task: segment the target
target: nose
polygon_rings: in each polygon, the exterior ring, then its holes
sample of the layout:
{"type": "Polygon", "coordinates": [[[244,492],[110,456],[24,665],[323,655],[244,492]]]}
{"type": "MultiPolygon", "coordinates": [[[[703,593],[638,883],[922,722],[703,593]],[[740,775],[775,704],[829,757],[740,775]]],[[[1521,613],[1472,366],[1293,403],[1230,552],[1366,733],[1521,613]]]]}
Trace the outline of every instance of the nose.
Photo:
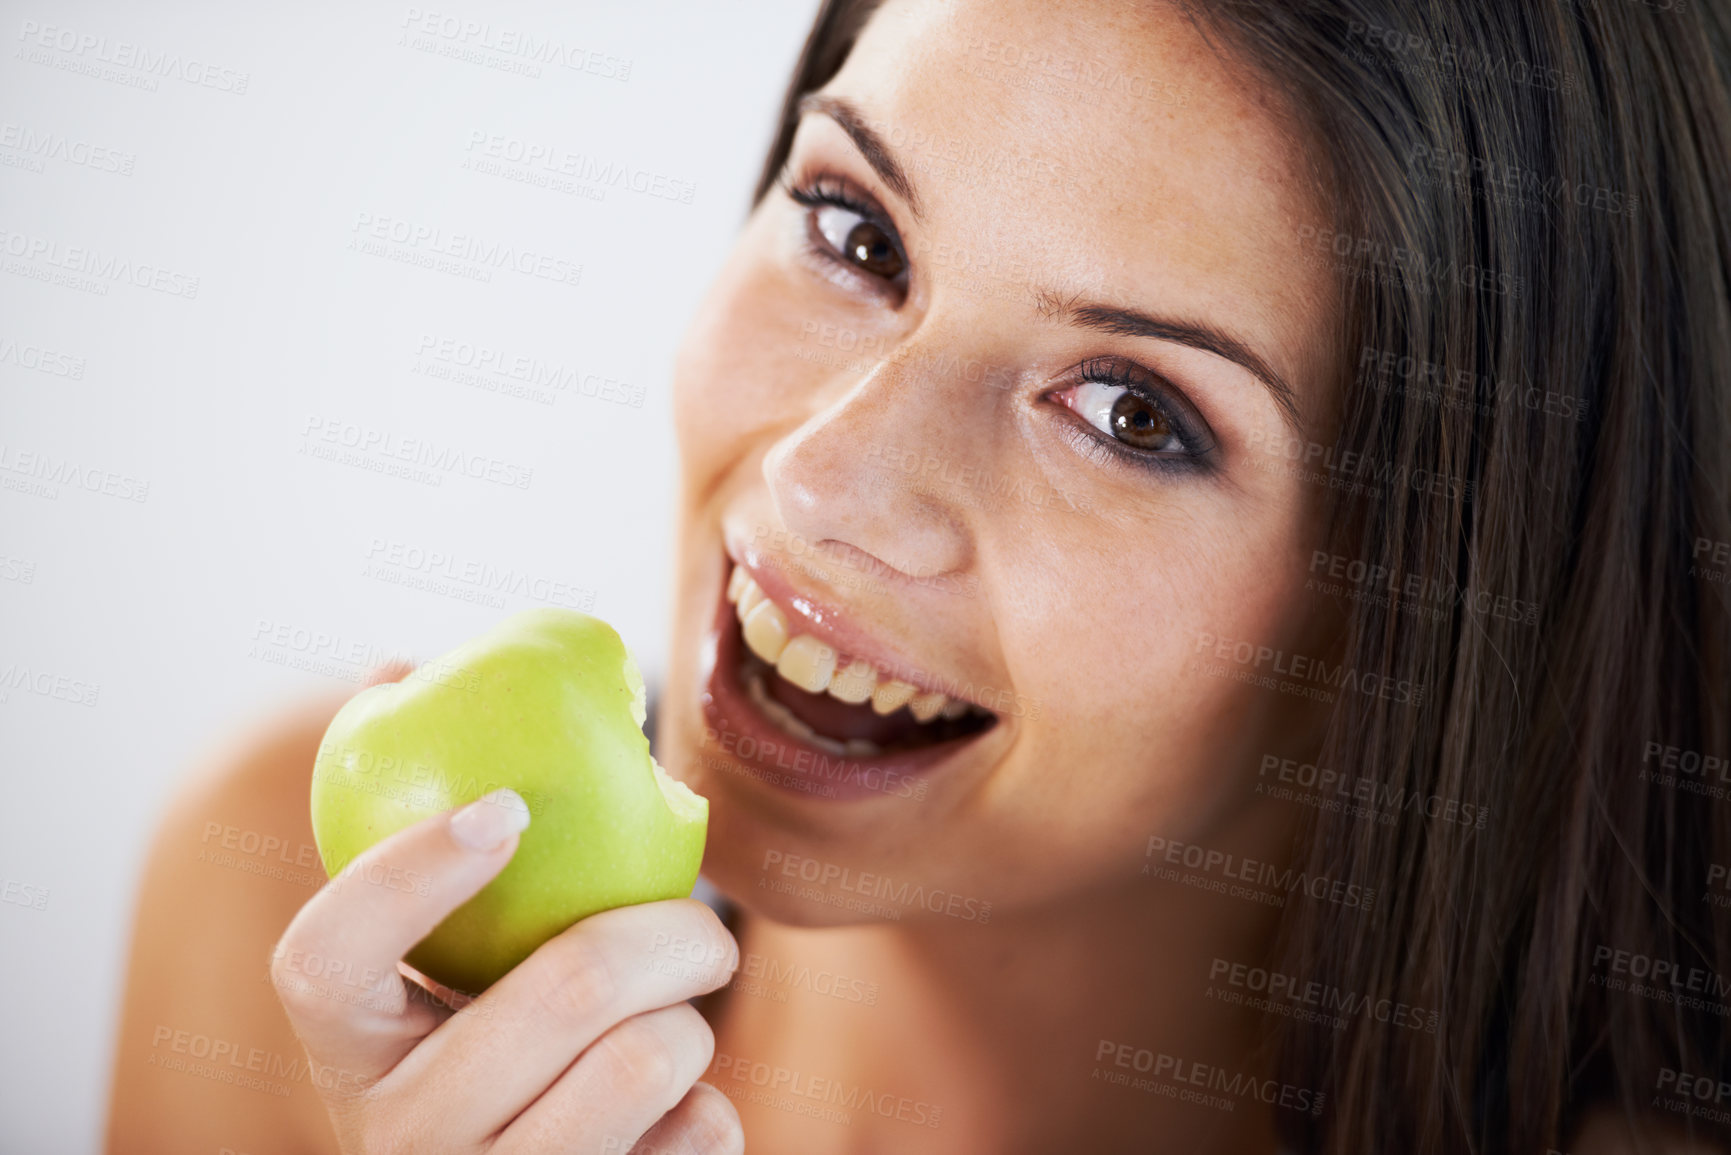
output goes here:
{"type": "Polygon", "coordinates": [[[990,411],[978,388],[918,369],[943,361],[905,342],[894,357],[879,362],[849,389],[778,441],[764,457],[763,469],[771,498],[782,524],[808,541],[862,552],[894,570],[919,579],[964,572],[973,560],[972,529],[963,504],[966,494],[957,479],[981,477],[979,458],[990,438],[966,436],[971,424],[987,421],[990,411]]]}

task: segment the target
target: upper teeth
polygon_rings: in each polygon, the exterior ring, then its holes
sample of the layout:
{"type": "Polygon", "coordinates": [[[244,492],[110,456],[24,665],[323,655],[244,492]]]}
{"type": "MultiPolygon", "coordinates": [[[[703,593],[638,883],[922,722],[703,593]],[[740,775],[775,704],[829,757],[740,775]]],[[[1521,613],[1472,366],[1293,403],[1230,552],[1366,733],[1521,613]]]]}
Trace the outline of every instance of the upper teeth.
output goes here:
{"type": "Polygon", "coordinates": [[[839,664],[837,650],[809,634],[790,634],[786,613],[768,598],[742,567],[734,566],[727,587],[728,600],[734,603],[746,645],[760,658],[773,665],[780,676],[809,693],[824,693],[850,705],[870,701],[873,711],[884,716],[905,705],[917,721],[926,722],[938,717],[956,718],[976,707],[937,691],[921,692],[914,684],[884,676],[869,662],[858,658],[839,664]]]}

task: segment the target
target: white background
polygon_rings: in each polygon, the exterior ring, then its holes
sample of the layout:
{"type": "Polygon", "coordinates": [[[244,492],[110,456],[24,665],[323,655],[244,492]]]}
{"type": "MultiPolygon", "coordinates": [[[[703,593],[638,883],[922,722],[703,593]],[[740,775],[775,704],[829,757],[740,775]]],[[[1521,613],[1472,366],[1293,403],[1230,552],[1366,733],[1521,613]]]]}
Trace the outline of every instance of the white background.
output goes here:
{"type": "Polygon", "coordinates": [[[286,704],[361,677],[373,656],[433,657],[516,609],[593,594],[592,610],[617,625],[653,677],[663,663],[673,471],[669,371],[687,319],[734,238],[815,0],[430,5],[86,3],[4,3],[0,31],[0,821],[0,988],[0,1150],[35,1154],[99,1149],[135,880],[155,821],[184,775],[286,704]],[[576,287],[475,261],[490,283],[350,249],[363,213],[482,245],[582,265],[576,287]],[[423,465],[439,485],[307,455],[310,422],[410,453],[456,453],[528,488],[423,465]],[[429,339],[495,349],[565,378],[548,403],[430,374],[429,339]],[[465,168],[476,134],[549,148],[553,163],[626,172],[624,183],[587,185],[600,199],[465,168]],[[591,51],[592,72],[542,62],[539,77],[500,70],[510,50],[457,58],[465,19],[491,25],[469,42],[550,41],[591,51]],[[411,10],[454,18],[412,44],[411,10]],[[72,265],[107,291],[42,282],[72,265]],[[641,392],[641,408],[599,394],[603,378],[641,392]],[[402,584],[418,574],[446,582],[438,591],[402,584]],[[179,294],[147,286],[156,269],[179,294]]]}

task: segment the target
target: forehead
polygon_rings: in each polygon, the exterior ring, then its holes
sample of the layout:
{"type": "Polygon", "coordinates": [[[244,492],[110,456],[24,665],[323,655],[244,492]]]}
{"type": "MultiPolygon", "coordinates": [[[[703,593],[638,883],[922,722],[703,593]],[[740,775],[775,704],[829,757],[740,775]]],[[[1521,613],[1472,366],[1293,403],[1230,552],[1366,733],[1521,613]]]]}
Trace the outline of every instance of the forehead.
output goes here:
{"type": "Polygon", "coordinates": [[[917,264],[919,241],[967,247],[973,268],[1015,269],[1015,278],[1066,296],[1076,291],[1135,307],[1223,320],[1261,349],[1301,388],[1321,369],[1322,334],[1332,328],[1333,276],[1298,244],[1301,227],[1327,228],[1330,214],[1312,176],[1311,136],[1254,72],[1238,63],[1166,2],[1053,3],[1048,0],[889,0],[869,22],[845,66],[824,91],[855,104],[888,143],[918,191],[925,222],[913,229],[917,264]]]}

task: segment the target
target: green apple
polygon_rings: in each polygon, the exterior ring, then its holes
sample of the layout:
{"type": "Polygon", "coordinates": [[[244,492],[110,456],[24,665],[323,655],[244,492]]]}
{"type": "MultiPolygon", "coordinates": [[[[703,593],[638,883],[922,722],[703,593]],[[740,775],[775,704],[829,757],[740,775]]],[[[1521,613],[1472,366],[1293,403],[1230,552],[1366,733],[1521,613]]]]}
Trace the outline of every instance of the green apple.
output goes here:
{"type": "MultiPolygon", "coordinates": [[[[311,799],[312,822],[322,863],[333,877],[366,848],[404,827],[507,786],[529,803],[532,820],[504,871],[421,941],[406,958],[412,966],[448,987],[471,993],[482,991],[550,938],[585,916],[614,907],[689,895],[695,882],[705,843],[709,802],[666,774],[648,752],[643,681],[620,636],[600,619],[565,609],[539,609],[518,614],[397,683],[369,687],[344,704],[327,730],[315,763],[311,799]]],[[[425,887],[427,880],[383,873],[372,882],[404,888],[425,887]]]]}

